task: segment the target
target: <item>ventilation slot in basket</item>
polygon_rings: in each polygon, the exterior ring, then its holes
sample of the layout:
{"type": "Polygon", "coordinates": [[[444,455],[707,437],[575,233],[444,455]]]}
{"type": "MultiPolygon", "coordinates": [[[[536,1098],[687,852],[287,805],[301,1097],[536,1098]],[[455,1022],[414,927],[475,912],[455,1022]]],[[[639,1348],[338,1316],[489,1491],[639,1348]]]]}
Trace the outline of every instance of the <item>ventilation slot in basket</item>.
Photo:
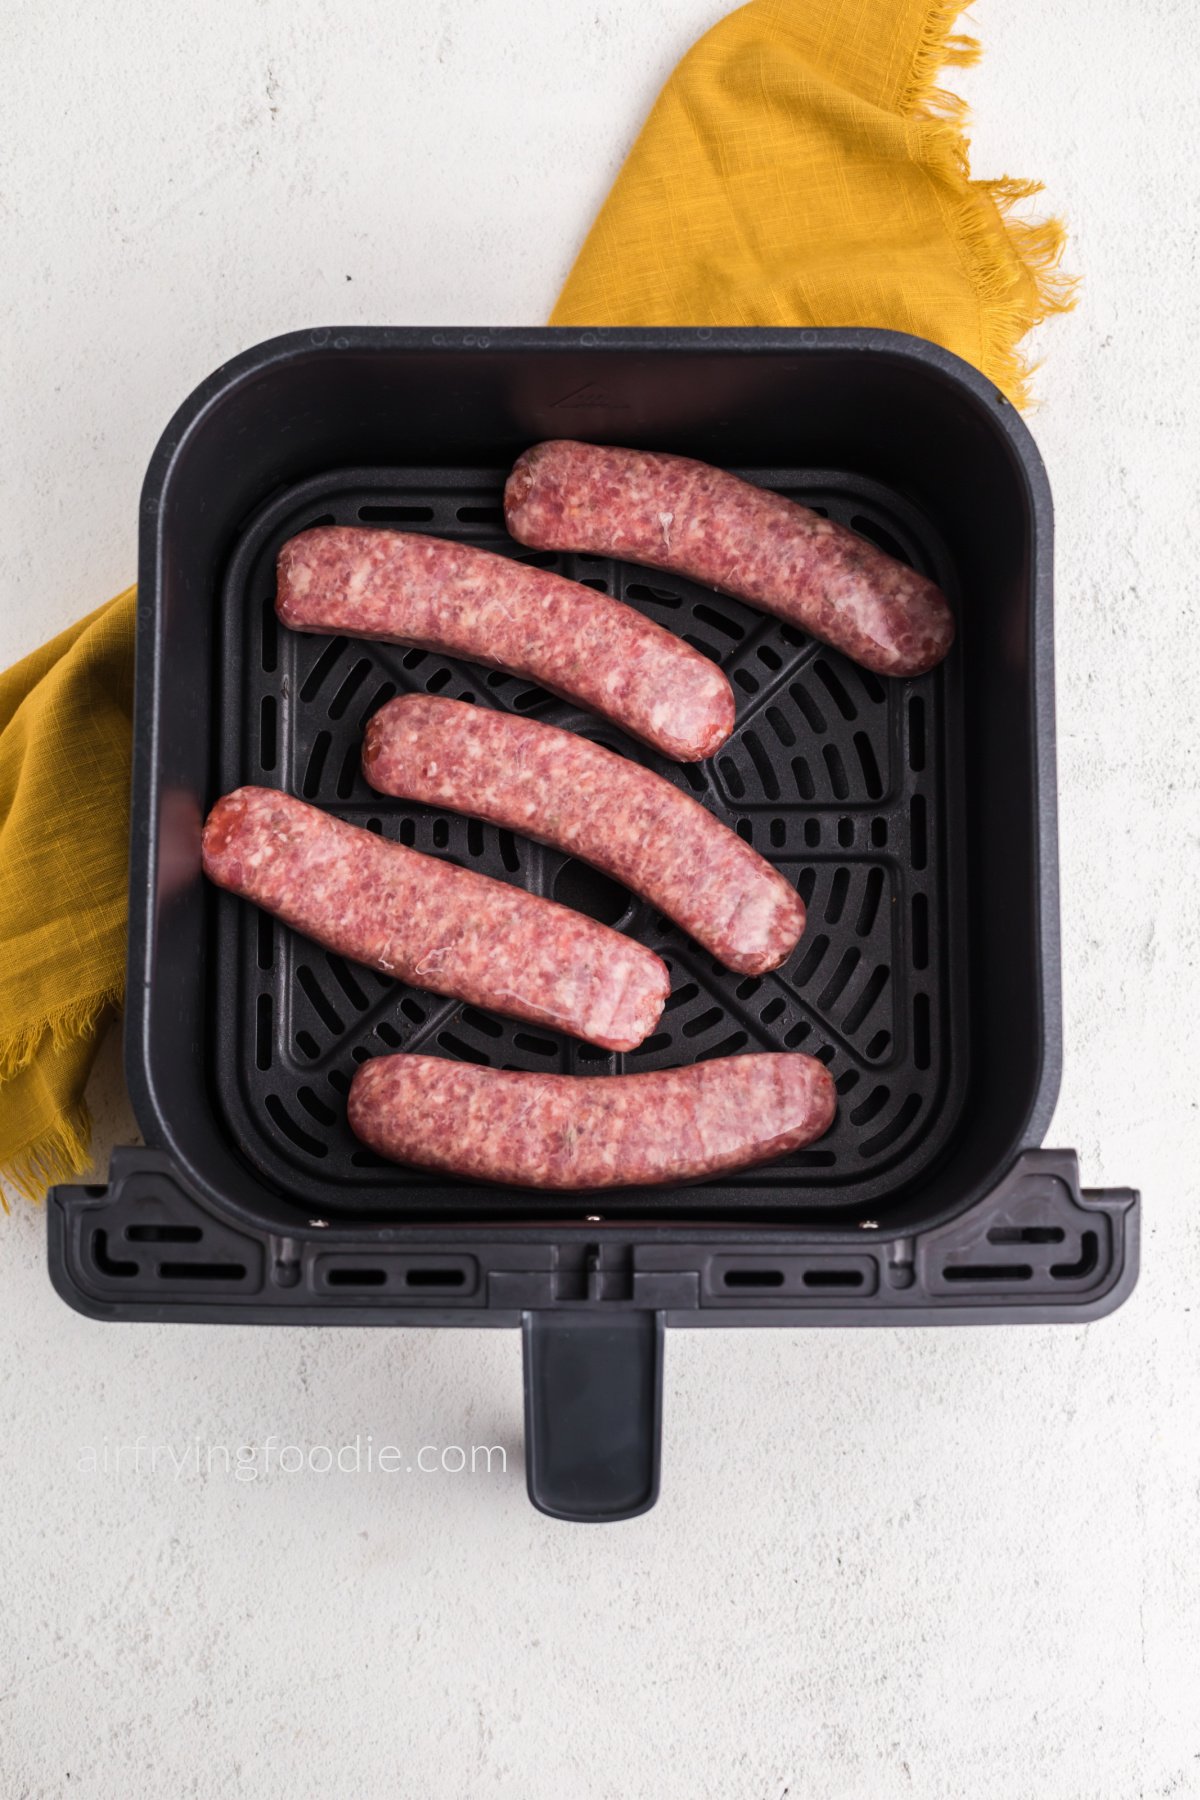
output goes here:
{"type": "Polygon", "coordinates": [[[950,1282],[968,1283],[973,1282],[1023,1281],[1032,1278],[1033,1268],[1027,1264],[995,1264],[991,1265],[946,1265],[943,1271],[944,1279],[950,1282]]]}
{"type": "Polygon", "coordinates": [[[339,636],[332,639],[316,659],[299,690],[299,700],[306,704],[314,700],[341,657],[347,646],[347,638],[339,636]]]}
{"type": "Polygon", "coordinates": [[[97,1268],[102,1274],[111,1278],[131,1278],[140,1274],[140,1268],[136,1262],[111,1256],[108,1247],[108,1233],[101,1229],[93,1230],[91,1241],[92,1260],[97,1268]]]}
{"type": "Polygon", "coordinates": [[[212,1282],[221,1281],[227,1282],[243,1280],[248,1272],[243,1264],[233,1262],[225,1263],[182,1262],[168,1261],[158,1264],[157,1273],[161,1279],[170,1280],[212,1282]]]}
{"type": "Polygon", "coordinates": [[[1050,1268],[1050,1276],[1056,1280],[1072,1280],[1081,1279],[1094,1272],[1098,1264],[1099,1256],[1099,1242],[1097,1234],[1091,1231],[1082,1233],[1079,1259],[1073,1263],[1053,1263],[1050,1268]]]}
{"type": "Polygon", "coordinates": [[[201,1241],[203,1234],[199,1227],[165,1224],[128,1225],[125,1230],[125,1238],[131,1242],[176,1243],[192,1243],[201,1241]]]}

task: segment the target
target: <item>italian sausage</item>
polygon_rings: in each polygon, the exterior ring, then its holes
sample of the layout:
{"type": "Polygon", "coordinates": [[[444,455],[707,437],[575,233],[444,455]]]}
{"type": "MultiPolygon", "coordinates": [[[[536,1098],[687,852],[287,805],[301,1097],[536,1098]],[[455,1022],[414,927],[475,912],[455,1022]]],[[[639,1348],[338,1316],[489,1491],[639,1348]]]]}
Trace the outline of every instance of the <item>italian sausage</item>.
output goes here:
{"type": "Polygon", "coordinates": [[[396,1161],[489,1182],[555,1190],[589,1190],[690,1180],[776,1158],[814,1141],[830,1126],[837,1105],[834,1084],[822,1062],[798,1053],[741,1055],[646,1074],[588,1077],[494,1070],[417,1054],[381,1055],[358,1068],[347,1099],[350,1128],[378,1153],[396,1161]]]}
{"type": "Polygon", "coordinates": [[[211,880],[271,912],[333,951],[418,987],[554,1028],[608,1049],[629,1050],[642,1042],[658,1020],[669,989],[669,973],[659,957],[615,931],[549,900],[392,843],[278,791],[245,786],[216,802],[203,831],[203,867],[211,880]]]}
{"type": "Polygon", "coordinates": [[[910,677],[928,671],[946,656],[954,637],[954,620],[944,595],[928,580],[844,527],[797,503],[700,462],[677,456],[558,440],[535,445],[517,460],[504,491],[508,532],[522,544],[544,549],[585,551],[673,571],[721,590],[792,623],[879,674],[910,677]]]}
{"type": "Polygon", "coordinates": [[[806,923],[803,901],[783,876],[701,805],[655,773],[583,737],[533,720],[429,695],[404,695],[383,706],[367,724],[363,752],[364,776],[380,792],[475,815],[582,858],[654,904],[732,970],[754,975],[779,966],[796,946],[806,923]]]}
{"type": "Polygon", "coordinates": [[[284,545],[278,558],[277,613],[286,625],[302,631],[339,633],[414,645],[517,673],[604,716],[669,757],[687,761],[710,756],[734,728],[735,702],[728,680],[709,659],[632,608],[575,582],[482,549],[433,537],[366,528],[337,526],[308,529],[284,545]]]}

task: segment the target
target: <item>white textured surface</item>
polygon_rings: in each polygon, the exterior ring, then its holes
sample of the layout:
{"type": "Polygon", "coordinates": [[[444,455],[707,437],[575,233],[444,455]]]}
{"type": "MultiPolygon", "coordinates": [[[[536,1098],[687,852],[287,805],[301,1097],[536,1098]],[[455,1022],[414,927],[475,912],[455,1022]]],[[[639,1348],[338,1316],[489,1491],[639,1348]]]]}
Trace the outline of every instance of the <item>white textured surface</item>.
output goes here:
{"type": "MultiPolygon", "coordinates": [[[[674,1334],[668,1349],[664,1498],[646,1519],[594,1533],[548,1523],[526,1505],[520,1476],[519,1351],[516,1334],[103,1328],[68,1312],[47,1287],[40,1214],[20,1204],[0,1230],[0,1795],[467,1795],[842,1800],[1110,1800],[1200,1794],[1200,1441],[1197,1060],[1197,464],[1195,68],[1180,0],[983,0],[973,17],[988,55],[960,84],[975,103],[977,173],[1040,174],[1073,226],[1072,263],[1087,277],[1080,311],[1046,330],[1037,433],[1057,492],[1060,776],[1067,1062],[1053,1141],[1077,1145],[1089,1182],[1140,1182],[1148,1203],[1143,1282],[1123,1312],[1089,1328],[966,1332],[674,1334]],[[511,1471],[498,1476],[104,1477],[77,1470],[83,1444],[249,1439],[273,1431],[294,1442],[506,1443],[511,1471]]],[[[518,323],[540,320],[652,94],[680,50],[723,10],[717,0],[408,0],[407,5],[221,0],[190,8],[73,1],[6,8],[3,383],[0,664],[22,653],[132,578],[137,489],[151,445],[176,402],[229,352],[292,326],[328,322],[518,323]]],[[[101,1151],[131,1131],[112,1045],[96,1079],[101,1151]]]]}

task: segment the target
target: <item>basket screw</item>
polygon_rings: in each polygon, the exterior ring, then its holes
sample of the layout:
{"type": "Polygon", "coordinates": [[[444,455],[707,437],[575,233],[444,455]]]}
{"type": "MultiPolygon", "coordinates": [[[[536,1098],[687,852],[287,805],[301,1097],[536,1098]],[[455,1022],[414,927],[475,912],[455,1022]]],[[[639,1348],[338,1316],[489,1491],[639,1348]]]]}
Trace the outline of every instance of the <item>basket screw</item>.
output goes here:
{"type": "Polygon", "coordinates": [[[863,1230],[878,1230],[878,1221],[868,1219],[859,1222],[859,1228],[863,1230]]]}
{"type": "Polygon", "coordinates": [[[313,1218],[308,1221],[311,1228],[328,1228],[328,1221],[321,1218],[313,1218]]]}

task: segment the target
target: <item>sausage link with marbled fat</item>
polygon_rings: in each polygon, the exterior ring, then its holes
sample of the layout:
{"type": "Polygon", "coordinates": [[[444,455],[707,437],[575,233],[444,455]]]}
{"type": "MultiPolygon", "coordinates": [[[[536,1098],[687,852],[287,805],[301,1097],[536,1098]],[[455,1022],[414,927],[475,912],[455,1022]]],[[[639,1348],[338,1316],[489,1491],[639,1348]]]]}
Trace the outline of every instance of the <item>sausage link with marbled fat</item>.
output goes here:
{"type": "Polygon", "coordinates": [[[434,537],[361,527],[311,528],[285,543],[278,557],[277,613],[284,624],[300,631],[338,633],[412,645],[517,673],[605,717],[669,757],[687,761],[707,758],[727,739],[734,725],[735,701],[728,680],[708,658],[631,607],[573,581],[475,547],[434,537]]]}
{"type": "Polygon", "coordinates": [[[668,970],[655,954],[602,924],[513,886],[399,846],[275,790],[245,786],[216,802],[203,829],[203,867],[216,884],[253,901],[325,947],[412,985],[559,1030],[609,1050],[630,1050],[643,1041],[659,1019],[669,988],[668,970]]]}
{"type": "Polygon", "coordinates": [[[933,583],[841,525],[801,505],[706,464],[677,456],[555,439],[530,448],[516,462],[505,489],[506,524],[512,536],[529,547],[594,553],[680,573],[785,619],[879,674],[908,677],[926,672],[945,657],[954,639],[954,620],[945,597],[933,583]]]}
{"type": "Polygon", "coordinates": [[[800,897],[782,875],[696,801],[650,770],[581,736],[528,719],[429,695],[406,695],[385,704],[367,723],[362,764],[368,781],[383,793],[475,815],[581,857],[652,903],[731,969],[755,976],[780,965],[794,949],[804,929],[805,909],[800,897]]]}
{"type": "Polygon", "coordinates": [[[779,1157],[809,1144],[827,1130],[836,1110],[835,1084],[822,1063],[801,1053],[739,1055],[646,1074],[582,1077],[494,1070],[411,1053],[379,1057],[359,1067],[347,1098],[350,1128],[376,1152],[395,1161],[491,1183],[564,1191],[662,1184],[722,1173],[779,1157]]]}

